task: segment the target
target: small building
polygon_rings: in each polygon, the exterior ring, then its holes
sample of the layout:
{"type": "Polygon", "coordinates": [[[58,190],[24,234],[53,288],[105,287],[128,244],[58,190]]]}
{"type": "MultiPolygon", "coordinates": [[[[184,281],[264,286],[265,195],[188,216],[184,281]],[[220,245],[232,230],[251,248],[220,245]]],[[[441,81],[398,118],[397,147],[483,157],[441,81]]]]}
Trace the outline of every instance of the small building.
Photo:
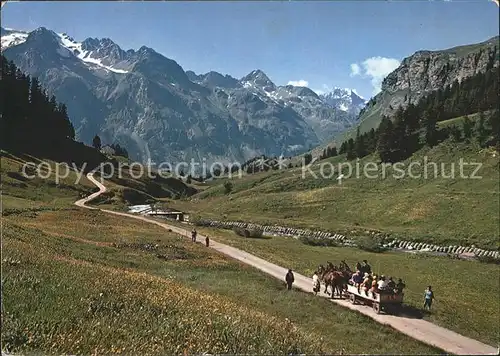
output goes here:
{"type": "Polygon", "coordinates": [[[108,155],[115,155],[115,150],[111,147],[112,146],[106,145],[102,147],[101,148],[101,153],[108,155]]]}
{"type": "Polygon", "coordinates": [[[179,211],[150,211],[146,213],[145,214],[145,215],[158,217],[162,217],[179,221],[184,221],[184,213],[179,211]]]}

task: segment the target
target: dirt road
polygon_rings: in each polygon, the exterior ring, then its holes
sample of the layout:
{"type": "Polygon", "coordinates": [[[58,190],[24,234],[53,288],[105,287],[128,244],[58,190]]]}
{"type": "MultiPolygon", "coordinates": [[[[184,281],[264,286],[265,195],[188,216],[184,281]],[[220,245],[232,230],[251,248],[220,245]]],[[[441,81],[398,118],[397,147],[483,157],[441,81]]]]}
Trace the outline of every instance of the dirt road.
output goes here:
{"type": "MultiPolygon", "coordinates": [[[[357,311],[372,318],[379,323],[388,325],[405,334],[424,343],[441,349],[448,353],[463,355],[477,354],[486,355],[498,355],[498,349],[475,340],[466,337],[447,329],[443,328],[424,320],[407,317],[377,314],[369,307],[361,305],[352,305],[349,301],[336,299],[332,301],[347,308],[357,311]]],[[[271,263],[246,252],[217,242],[211,239],[210,247],[230,257],[252,266],[280,280],[284,281],[287,269],[271,263]]],[[[169,224],[151,220],[142,216],[108,210],[98,209],[107,213],[128,217],[148,222],[190,238],[190,231],[169,224]]],[[[90,209],[97,209],[84,205],[106,191],[106,187],[98,181],[89,173],[86,177],[98,187],[99,191],[83,199],[77,201],[74,205],[90,209]]],[[[312,279],[294,272],[295,278],[294,287],[304,291],[312,293],[312,279]]],[[[198,234],[198,241],[203,244],[206,237],[198,234]]],[[[329,298],[325,293],[318,293],[318,296],[329,298]]]]}

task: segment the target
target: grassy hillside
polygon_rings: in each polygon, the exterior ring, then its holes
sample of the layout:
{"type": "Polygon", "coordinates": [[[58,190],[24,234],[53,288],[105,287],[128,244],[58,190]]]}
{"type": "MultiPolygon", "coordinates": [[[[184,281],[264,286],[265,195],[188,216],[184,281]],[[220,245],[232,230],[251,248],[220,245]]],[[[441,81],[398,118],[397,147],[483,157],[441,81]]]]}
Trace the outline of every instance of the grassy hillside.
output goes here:
{"type": "MultiPolygon", "coordinates": [[[[359,161],[360,175],[356,177],[356,161],[351,162],[353,170],[352,177],[343,179],[342,184],[338,184],[338,164],[345,162],[345,157],[339,156],[318,162],[312,169],[318,178],[307,172],[303,178],[301,169],[261,173],[232,180],[233,189],[230,195],[226,195],[222,184],[211,187],[192,197],[190,201],[170,202],[176,207],[210,218],[239,220],[299,227],[308,227],[346,233],[350,236],[352,230],[371,229],[383,231],[408,240],[420,240],[443,244],[472,244],[492,248],[499,248],[499,185],[499,154],[491,149],[483,149],[473,144],[458,144],[447,141],[431,149],[426,146],[404,162],[406,175],[398,180],[399,172],[389,167],[383,179],[383,166],[377,164],[377,170],[368,170],[369,177],[363,175],[363,166],[369,162],[378,162],[377,157],[368,156],[359,161]],[[482,164],[475,176],[481,176],[481,179],[460,178],[460,160],[466,163],[476,162],[482,164]],[[319,175],[320,166],[326,162],[332,163],[335,171],[331,178],[323,178],[319,175]],[[450,176],[451,168],[454,162],[455,178],[442,177],[441,166],[445,175],[450,176]],[[425,167],[424,162],[436,162],[438,175],[434,176],[434,169],[432,165],[425,167]],[[412,162],[420,162],[420,166],[413,165],[411,171],[414,178],[410,178],[408,166],[412,162]],[[424,174],[427,169],[427,180],[424,174]]],[[[471,177],[476,167],[471,165],[463,168],[464,177],[471,177]]],[[[345,165],[342,172],[346,177],[349,172],[345,165]]],[[[324,167],[325,176],[330,173],[330,168],[324,167]]]]}
{"type": "Polygon", "coordinates": [[[107,192],[99,197],[94,203],[100,206],[111,206],[119,207],[123,209],[128,205],[152,203],[167,198],[174,199],[185,198],[195,194],[198,190],[194,185],[188,184],[177,178],[164,174],[160,175],[154,170],[148,173],[145,169],[141,170],[138,165],[122,165],[120,169],[116,168],[113,172],[102,172],[102,174],[97,173],[95,177],[100,177],[104,179],[108,188],[107,192]],[[111,177],[111,173],[114,173],[111,177]]]}
{"type": "MultiPolygon", "coordinates": [[[[442,121],[437,123],[437,126],[440,128],[448,127],[452,126],[456,126],[460,127],[465,119],[465,116],[461,116],[459,117],[442,121]]],[[[470,115],[466,116],[471,120],[471,122],[475,123],[475,121],[479,119],[479,114],[477,113],[475,114],[470,115]]]]}
{"type": "MultiPolygon", "coordinates": [[[[2,150],[0,171],[2,176],[3,190],[3,210],[19,208],[59,209],[70,205],[81,196],[86,196],[98,189],[86,177],[87,168],[83,173],[83,167],[77,165],[77,170],[67,170],[63,164],[48,160],[42,160],[31,155],[21,154],[12,154],[2,150]],[[26,169],[26,174],[37,176],[32,179],[24,177],[23,166],[33,163],[35,167],[26,169]],[[37,174],[37,168],[40,164],[42,175],[37,174]],[[56,169],[59,169],[59,178],[56,183],[56,169]]],[[[157,201],[167,197],[172,198],[186,197],[197,192],[197,188],[187,184],[178,179],[169,177],[164,178],[156,174],[140,176],[138,169],[133,167],[124,166],[120,171],[116,169],[113,176],[105,181],[110,190],[96,202],[100,204],[110,204],[123,208],[128,204],[139,204],[157,201]]]]}
{"type": "MultiPolygon", "coordinates": [[[[2,270],[4,277],[2,303],[2,343],[4,351],[20,353],[69,353],[73,354],[110,353],[170,354],[185,353],[253,353],[266,354],[313,353],[364,353],[367,349],[379,353],[435,353],[440,352],[404,336],[361,315],[350,312],[321,298],[297,291],[287,292],[282,283],[255,270],[151,224],[82,209],[69,205],[75,195],[73,190],[50,187],[48,179],[15,191],[11,181],[6,196],[11,205],[15,202],[20,208],[3,215],[2,270]],[[361,333],[367,337],[364,343],[352,343],[352,333],[361,333]],[[44,212],[32,207],[53,204],[59,209],[44,212]]],[[[10,173],[16,166],[15,159],[3,157],[2,168],[10,167],[10,173]]],[[[3,169],[1,179],[9,178],[9,170],[3,169]]]]}
{"type": "MultiPolygon", "coordinates": [[[[88,195],[98,189],[87,179],[85,173],[80,176],[75,171],[67,171],[68,175],[65,179],[61,177],[66,174],[66,170],[61,165],[60,172],[61,179],[56,183],[56,169],[57,163],[53,161],[42,161],[35,157],[28,155],[12,155],[2,150],[1,155],[0,170],[2,185],[2,208],[4,212],[14,209],[34,208],[41,209],[59,209],[67,207],[82,195],[88,195]],[[23,173],[23,166],[28,162],[33,162],[37,166],[41,164],[41,173],[46,179],[38,177],[31,179],[26,178],[23,173]],[[49,165],[42,164],[44,162],[49,165]]],[[[26,171],[31,175],[36,175],[36,169],[26,171]]]]}

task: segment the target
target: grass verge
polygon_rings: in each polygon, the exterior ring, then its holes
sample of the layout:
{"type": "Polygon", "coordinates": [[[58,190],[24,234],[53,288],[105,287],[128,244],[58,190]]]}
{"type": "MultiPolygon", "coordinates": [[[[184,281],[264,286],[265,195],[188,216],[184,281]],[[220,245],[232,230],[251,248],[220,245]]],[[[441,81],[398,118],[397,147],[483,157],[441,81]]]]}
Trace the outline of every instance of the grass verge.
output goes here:
{"type": "Polygon", "coordinates": [[[297,291],[287,292],[281,283],[251,268],[150,224],[81,209],[64,211],[38,212],[32,216],[10,215],[4,218],[2,340],[5,350],[11,352],[74,353],[78,354],[107,353],[171,354],[188,353],[258,353],[262,354],[305,353],[362,353],[367,351],[381,353],[435,353],[439,352],[356,313],[352,313],[321,298],[297,291]],[[361,333],[367,339],[362,343],[352,341],[361,333]]]}

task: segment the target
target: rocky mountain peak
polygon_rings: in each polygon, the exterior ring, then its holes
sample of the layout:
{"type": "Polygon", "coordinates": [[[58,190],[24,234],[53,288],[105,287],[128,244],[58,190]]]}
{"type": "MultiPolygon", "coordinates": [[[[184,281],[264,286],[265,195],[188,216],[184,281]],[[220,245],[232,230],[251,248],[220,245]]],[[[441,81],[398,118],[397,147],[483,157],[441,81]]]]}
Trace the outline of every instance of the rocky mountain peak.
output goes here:
{"type": "Polygon", "coordinates": [[[353,90],[348,88],[333,88],[330,92],[324,93],[318,96],[323,100],[330,105],[343,111],[351,111],[359,113],[366,103],[366,101],[353,90]]]}
{"type": "Polygon", "coordinates": [[[45,29],[30,35],[37,40],[19,46],[29,35],[3,30],[2,42],[11,45],[3,53],[24,71],[38,77],[47,90],[68,106],[68,112],[75,127],[78,139],[88,143],[98,133],[105,141],[122,143],[136,159],[168,160],[174,162],[200,158],[244,161],[257,155],[297,154],[326,140],[336,132],[350,126],[353,120],[352,113],[340,111],[324,102],[316,93],[306,87],[276,86],[262,70],[254,70],[240,80],[214,71],[199,75],[191,71],[185,71],[177,62],[145,46],[135,50],[124,51],[109,38],[91,38],[78,42],[67,34],[58,34],[45,29]],[[45,35],[56,45],[48,47],[45,35]]]}
{"type": "Polygon", "coordinates": [[[238,80],[234,78],[229,75],[223,75],[215,71],[211,71],[202,76],[201,84],[210,88],[218,87],[223,88],[235,88],[242,87],[238,80]]]}
{"type": "Polygon", "coordinates": [[[47,46],[55,45],[59,45],[58,37],[56,33],[44,27],[40,27],[30,32],[25,40],[34,43],[42,43],[47,46]]]}
{"type": "Polygon", "coordinates": [[[258,69],[254,70],[247,75],[243,77],[240,81],[245,87],[252,86],[257,86],[263,89],[267,92],[270,92],[276,90],[276,86],[263,71],[258,69]]]}
{"type": "Polygon", "coordinates": [[[312,90],[307,87],[303,87],[288,85],[284,86],[288,91],[288,92],[300,97],[311,97],[320,100],[320,97],[312,90]]]}
{"type": "Polygon", "coordinates": [[[120,61],[127,59],[130,55],[119,47],[115,42],[108,38],[99,39],[97,38],[88,38],[83,41],[80,48],[84,51],[92,52],[92,57],[101,59],[104,64],[108,65],[112,65],[120,61]]]}

